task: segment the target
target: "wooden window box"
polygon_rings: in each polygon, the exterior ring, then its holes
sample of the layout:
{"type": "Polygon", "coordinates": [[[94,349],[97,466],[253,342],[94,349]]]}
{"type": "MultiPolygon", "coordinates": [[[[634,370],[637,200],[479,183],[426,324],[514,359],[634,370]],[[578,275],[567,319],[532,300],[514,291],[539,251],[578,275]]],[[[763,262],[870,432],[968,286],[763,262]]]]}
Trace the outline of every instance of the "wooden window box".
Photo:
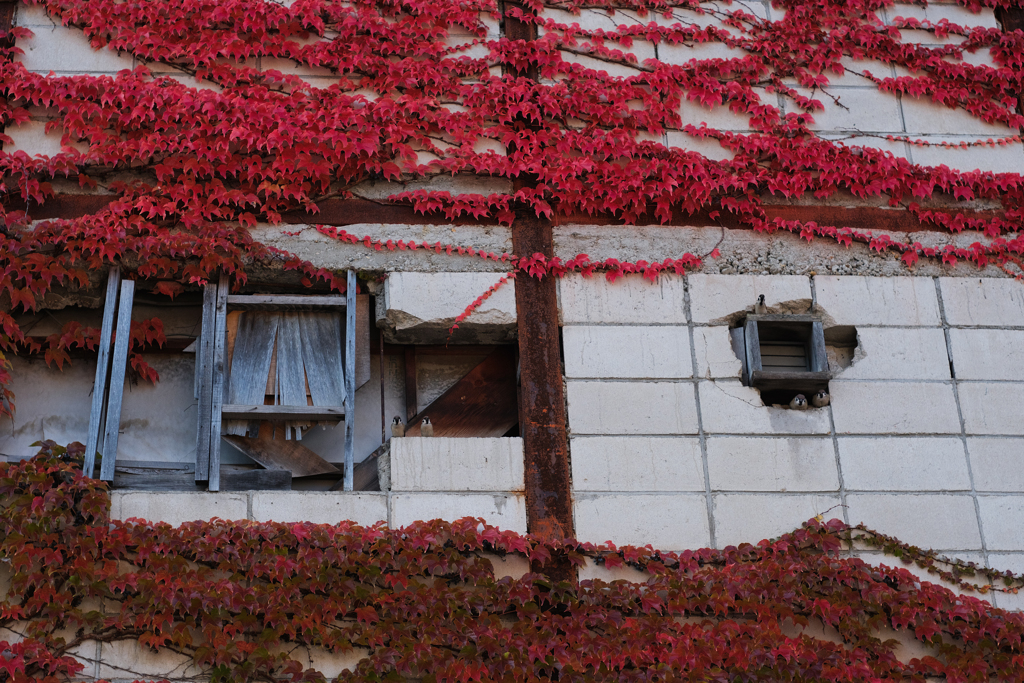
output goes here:
{"type": "Polygon", "coordinates": [[[744,379],[745,383],[764,392],[779,392],[802,393],[809,396],[821,389],[827,390],[831,374],[828,367],[822,322],[817,316],[802,314],[775,314],[759,315],[753,314],[747,316],[744,328],[744,346],[745,356],[744,379]]]}

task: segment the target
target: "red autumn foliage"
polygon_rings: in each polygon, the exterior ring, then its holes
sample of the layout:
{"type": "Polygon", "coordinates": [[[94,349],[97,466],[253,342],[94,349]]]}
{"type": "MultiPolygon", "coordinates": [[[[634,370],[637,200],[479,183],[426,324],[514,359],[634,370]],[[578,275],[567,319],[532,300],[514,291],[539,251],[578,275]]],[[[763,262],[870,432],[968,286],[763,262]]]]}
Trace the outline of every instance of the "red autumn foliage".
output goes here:
{"type": "MultiPolygon", "coordinates": [[[[79,444],[66,450],[48,441],[34,460],[0,465],[0,570],[11,584],[0,605],[0,627],[21,634],[0,644],[0,681],[61,681],[80,673],[84,665],[73,656],[84,643],[123,644],[179,654],[213,681],[323,680],[323,674],[305,665],[304,648],[362,655],[357,667],[338,676],[343,682],[418,679],[429,681],[736,681],[905,681],[943,675],[947,681],[1019,680],[1024,666],[1024,617],[918,579],[906,569],[869,566],[845,551],[853,536],[924,565],[940,566],[927,553],[865,530],[814,521],[776,540],[725,548],[669,553],[646,548],[545,541],[496,529],[476,520],[420,522],[398,531],[376,526],[199,521],[176,527],[137,520],[112,521],[105,483],[81,476],[79,444]],[[496,577],[491,559],[507,555],[542,561],[561,554],[575,564],[645,571],[640,583],[592,579],[555,583],[540,574],[496,577]],[[933,654],[900,661],[893,635],[915,639],[933,654]]],[[[942,576],[968,587],[960,572],[975,573],[971,566],[952,564],[942,576]]],[[[1018,577],[988,576],[1019,587],[1018,577]]]]}
{"type": "MultiPolygon", "coordinates": [[[[1022,175],[919,166],[883,150],[820,137],[812,127],[835,77],[849,74],[851,59],[872,59],[905,75],[884,78],[860,74],[883,92],[924,99],[988,122],[1019,128],[1024,122],[1016,107],[1024,79],[1024,32],[898,18],[886,25],[879,17],[893,5],[885,0],[775,0],[772,20],[754,16],[738,5],[656,0],[532,1],[505,7],[505,13],[541,30],[536,41],[516,41],[493,34],[502,10],[493,0],[297,0],[287,5],[259,0],[45,0],[38,2],[55,20],[83,31],[95,49],[132,54],[140,66],[113,76],[35,74],[14,60],[30,31],[16,26],[0,43],[1,122],[9,129],[42,115],[61,136],[62,152],[48,157],[0,150],[5,196],[0,213],[0,299],[11,303],[0,315],[0,353],[14,351],[24,339],[11,313],[34,310],[52,286],[87,287],[87,272],[121,262],[138,278],[159,280],[154,290],[169,296],[224,269],[240,280],[255,263],[302,271],[304,284],[319,280],[340,291],[345,287],[336,274],[254,240],[248,230],[259,222],[279,223],[288,210],[314,210],[326,198],[354,196],[361,183],[462,175],[502,180],[533,179],[512,193],[477,194],[417,189],[392,195],[387,202],[410,204],[423,213],[511,222],[518,210],[558,219],[601,214],[624,220],[685,224],[687,216],[702,214],[760,231],[779,230],[897,253],[909,267],[920,259],[1020,266],[1022,175]],[[766,218],[765,197],[830,199],[842,193],[881,200],[941,232],[978,234],[972,246],[905,244],[841,226],[766,218]],[[55,180],[110,192],[114,201],[91,216],[31,223],[24,211],[53,197],[55,180]],[[687,101],[724,107],[749,119],[750,133],[722,131],[681,120],[680,106],[687,101]],[[734,48],[681,64],[635,57],[640,45],[734,48]],[[718,144],[733,157],[719,160],[656,140],[673,130],[701,144],[718,144]],[[615,29],[583,29],[570,14],[594,8],[625,19],[615,29]],[[900,27],[963,40],[930,47],[903,40],[900,27]],[[1002,210],[983,218],[964,216],[965,201],[998,202],[1002,210]],[[988,50],[996,66],[969,64],[969,55],[988,50]],[[760,97],[762,91],[787,101],[786,110],[760,97]],[[536,69],[540,82],[514,75],[536,69]]],[[[520,253],[511,264],[535,276],[575,271],[640,272],[650,278],[697,264],[694,256],[673,254],[656,264],[592,264],[582,255],[563,265],[520,253]]],[[[0,414],[10,413],[9,363],[0,355],[0,414]]],[[[969,9],[1021,6],[1016,0],[960,0],[969,9]]],[[[1017,137],[967,143],[997,146],[1017,137]]],[[[49,360],[64,362],[57,348],[49,360]]]]}

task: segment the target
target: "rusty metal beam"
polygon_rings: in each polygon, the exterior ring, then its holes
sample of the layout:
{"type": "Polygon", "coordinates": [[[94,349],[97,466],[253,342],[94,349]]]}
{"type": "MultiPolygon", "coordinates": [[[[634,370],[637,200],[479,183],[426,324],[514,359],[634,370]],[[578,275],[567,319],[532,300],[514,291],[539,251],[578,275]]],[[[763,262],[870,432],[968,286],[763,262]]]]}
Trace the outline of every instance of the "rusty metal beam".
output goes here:
{"type": "MultiPolygon", "coordinates": [[[[786,220],[813,221],[819,224],[863,230],[934,231],[931,226],[922,224],[914,215],[904,210],[881,207],[848,207],[821,205],[797,205],[763,204],[766,219],[782,218],[786,220]]],[[[477,220],[449,221],[441,214],[417,215],[410,207],[378,204],[356,199],[332,199],[320,203],[321,213],[293,212],[282,215],[285,223],[335,225],[340,226],[365,223],[383,223],[401,225],[420,224],[453,225],[457,224],[494,225],[497,221],[477,220]]],[[[86,195],[62,194],[51,198],[41,205],[33,205],[28,212],[31,220],[40,220],[58,218],[70,219],[98,212],[116,198],[109,195],[86,195]]],[[[708,209],[692,215],[677,210],[667,224],[662,224],[651,212],[639,217],[635,225],[663,225],[667,227],[700,227],[719,226],[731,229],[747,229],[727,213],[712,218],[708,209]]],[[[590,215],[576,214],[560,218],[561,224],[626,225],[623,221],[609,214],[590,215]]],[[[1004,215],[1003,211],[983,210],[967,210],[962,213],[967,219],[989,219],[1004,215]]],[[[9,211],[26,209],[22,203],[10,202],[4,206],[9,211]]],[[[526,183],[515,183],[520,188],[526,183]]]]}
{"type": "MultiPolygon", "coordinates": [[[[537,278],[521,274],[516,280],[516,299],[520,370],[520,427],[525,453],[525,484],[528,530],[542,539],[555,540],[574,537],[572,494],[570,482],[565,403],[561,366],[556,281],[553,277],[537,278]]],[[[512,226],[513,250],[518,254],[553,254],[552,226],[550,222],[531,216],[517,216],[512,226]]],[[[552,564],[533,568],[560,580],[573,579],[574,571],[565,558],[556,558],[552,564]]]]}

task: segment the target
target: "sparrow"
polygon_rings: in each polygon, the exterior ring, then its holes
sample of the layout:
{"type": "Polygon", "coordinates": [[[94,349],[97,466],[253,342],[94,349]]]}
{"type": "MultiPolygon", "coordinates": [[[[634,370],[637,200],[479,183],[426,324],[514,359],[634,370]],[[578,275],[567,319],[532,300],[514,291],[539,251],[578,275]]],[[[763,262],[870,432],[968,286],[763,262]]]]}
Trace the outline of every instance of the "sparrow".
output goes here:
{"type": "Polygon", "coordinates": [[[802,394],[798,394],[790,401],[789,406],[790,408],[796,410],[806,410],[808,407],[807,398],[802,394]]]}
{"type": "Polygon", "coordinates": [[[421,427],[421,437],[433,437],[434,433],[434,427],[430,420],[429,416],[424,416],[422,420],[421,427]]]}
{"type": "Polygon", "coordinates": [[[405,437],[405,426],[402,421],[400,417],[396,415],[391,426],[391,432],[393,437],[405,437]]]}
{"type": "Polygon", "coordinates": [[[815,407],[824,407],[830,405],[830,396],[828,392],[824,390],[819,390],[811,397],[811,404],[815,407]]]}
{"type": "Polygon", "coordinates": [[[765,297],[762,293],[758,298],[756,303],[754,307],[754,313],[758,315],[764,315],[768,314],[768,308],[765,302],[765,297]]]}

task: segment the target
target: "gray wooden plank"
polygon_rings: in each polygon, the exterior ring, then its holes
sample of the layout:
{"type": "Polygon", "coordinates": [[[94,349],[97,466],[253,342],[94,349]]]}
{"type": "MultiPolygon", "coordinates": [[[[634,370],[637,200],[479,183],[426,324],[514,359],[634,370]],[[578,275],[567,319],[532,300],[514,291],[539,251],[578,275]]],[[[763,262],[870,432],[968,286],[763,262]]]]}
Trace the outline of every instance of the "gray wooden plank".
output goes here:
{"type": "MultiPolygon", "coordinates": [[[[295,312],[281,313],[281,321],[279,326],[277,356],[278,390],[281,406],[308,406],[304,366],[304,353],[301,329],[300,314],[295,312]]],[[[298,422],[290,422],[284,426],[286,439],[291,438],[291,432],[295,430],[297,439],[300,426],[298,422]]],[[[342,405],[340,401],[333,405],[342,405]]]]}
{"type": "Polygon", "coordinates": [[[747,371],[748,375],[752,377],[754,372],[761,370],[761,365],[760,344],[757,327],[757,322],[748,316],[745,325],[745,343],[746,349],[747,371]]]}
{"type": "Polygon", "coordinates": [[[93,477],[96,453],[99,445],[103,410],[107,392],[107,376],[109,369],[111,340],[120,279],[119,267],[110,267],[108,275],[107,289],[104,304],[98,353],[85,455],[83,466],[84,476],[93,477]]]}
{"type": "Polygon", "coordinates": [[[343,419],[346,412],[344,406],[273,405],[251,404],[222,404],[222,414],[224,419],[247,420],[251,419],[302,422],[316,421],[337,422],[343,419]]]}
{"type": "MultiPolygon", "coordinates": [[[[280,315],[274,313],[258,311],[242,312],[231,361],[226,402],[232,404],[243,404],[247,405],[260,404],[264,402],[280,315]]],[[[225,420],[222,424],[222,434],[242,435],[251,431],[251,425],[243,421],[233,420],[225,420]]],[[[258,423],[254,426],[258,431],[258,423]]]]}
{"type": "Polygon", "coordinates": [[[341,320],[339,314],[327,312],[296,313],[300,318],[300,328],[303,360],[311,397],[314,405],[344,405],[346,390],[344,379],[342,352],[341,320]]]}
{"type": "Polygon", "coordinates": [[[357,283],[355,270],[349,270],[347,274],[345,344],[345,375],[344,379],[346,388],[345,407],[347,415],[345,421],[344,491],[353,491],[354,473],[354,425],[355,409],[354,404],[356,379],[355,374],[356,348],[356,305],[357,283]]]}
{"type": "Polygon", "coordinates": [[[289,471],[293,478],[326,474],[340,474],[336,467],[308,448],[294,441],[283,441],[266,438],[250,438],[235,436],[230,436],[225,438],[248,457],[268,469],[281,469],[289,471]]]}
{"type": "Polygon", "coordinates": [[[371,376],[370,324],[369,294],[361,294],[356,297],[356,390],[367,384],[371,376]]]}
{"type": "Polygon", "coordinates": [[[812,321],[811,342],[811,351],[810,368],[812,372],[823,372],[828,370],[827,354],[824,341],[823,325],[821,321],[812,321]]]}
{"type": "Polygon", "coordinates": [[[130,327],[135,283],[131,280],[124,280],[120,286],[120,297],[117,320],[117,327],[111,369],[110,389],[107,403],[104,442],[100,479],[104,481],[112,481],[114,477],[123,393],[130,343],[130,327]]]}
{"type": "Polygon", "coordinates": [[[346,298],[333,296],[297,295],[230,295],[228,299],[228,306],[235,310],[273,310],[277,311],[300,310],[306,310],[320,308],[338,308],[346,306],[346,298]]]}
{"type": "Polygon", "coordinates": [[[197,439],[195,481],[207,481],[209,477],[210,449],[212,424],[213,358],[215,342],[216,314],[216,284],[210,283],[204,287],[202,322],[199,350],[196,360],[199,379],[199,391],[197,405],[197,439]]]}
{"type": "Polygon", "coordinates": [[[217,288],[216,307],[214,331],[213,370],[212,386],[210,448],[208,488],[211,491],[220,491],[221,469],[220,465],[222,409],[225,391],[225,335],[229,279],[227,273],[221,273],[217,288]]]}

